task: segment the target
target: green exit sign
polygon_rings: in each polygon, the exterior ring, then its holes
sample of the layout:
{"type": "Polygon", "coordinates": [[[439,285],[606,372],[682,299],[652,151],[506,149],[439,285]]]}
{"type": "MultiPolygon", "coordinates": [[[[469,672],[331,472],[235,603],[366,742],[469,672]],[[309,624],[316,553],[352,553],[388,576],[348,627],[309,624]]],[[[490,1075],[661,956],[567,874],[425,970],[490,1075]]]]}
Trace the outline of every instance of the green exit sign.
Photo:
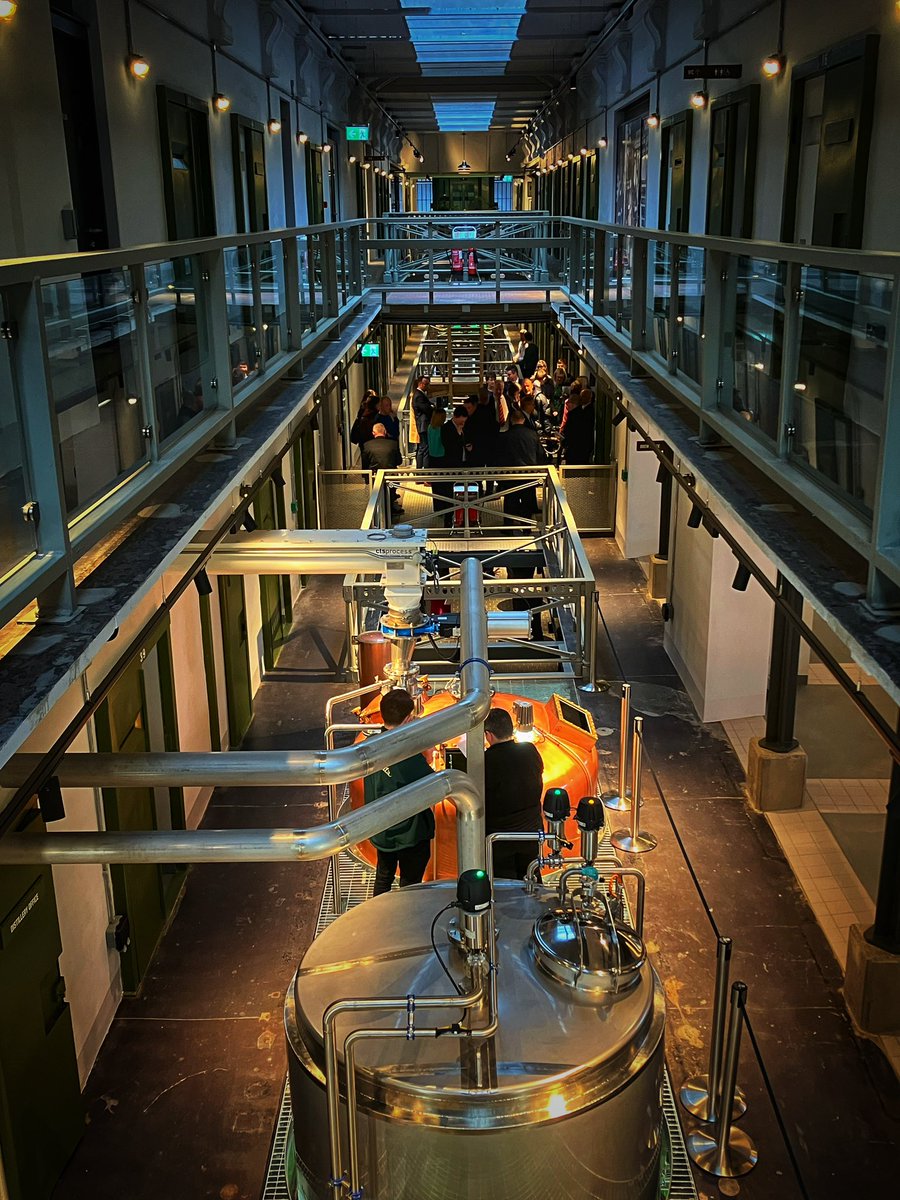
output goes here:
{"type": "Polygon", "coordinates": [[[348,126],[346,129],[346,137],[348,141],[369,141],[369,126],[348,126]]]}
{"type": "Polygon", "coordinates": [[[380,347],[378,343],[366,343],[362,345],[361,354],[362,358],[378,358],[380,354],[380,347]]]}
{"type": "Polygon", "coordinates": [[[502,177],[502,181],[507,183],[512,182],[514,178],[513,175],[505,175],[502,177]]]}

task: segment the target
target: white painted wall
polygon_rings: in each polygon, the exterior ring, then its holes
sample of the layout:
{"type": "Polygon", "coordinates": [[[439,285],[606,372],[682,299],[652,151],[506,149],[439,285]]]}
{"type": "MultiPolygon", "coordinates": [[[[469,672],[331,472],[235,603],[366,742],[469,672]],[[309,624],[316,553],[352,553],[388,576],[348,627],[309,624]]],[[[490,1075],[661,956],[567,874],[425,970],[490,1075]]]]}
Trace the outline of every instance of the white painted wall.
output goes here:
{"type": "MultiPolygon", "coordinates": [[[[626,467],[627,479],[623,483],[620,470],[619,488],[622,492],[621,521],[617,528],[617,539],[624,556],[631,559],[646,558],[657,553],[659,544],[660,486],[656,481],[658,459],[653,451],[640,451],[636,448],[640,439],[639,434],[627,430],[627,424],[623,422],[620,429],[625,430],[626,457],[619,462],[626,467]]],[[[654,437],[658,436],[651,426],[650,431],[654,437]]],[[[620,508],[617,496],[617,510],[620,508]]]]}

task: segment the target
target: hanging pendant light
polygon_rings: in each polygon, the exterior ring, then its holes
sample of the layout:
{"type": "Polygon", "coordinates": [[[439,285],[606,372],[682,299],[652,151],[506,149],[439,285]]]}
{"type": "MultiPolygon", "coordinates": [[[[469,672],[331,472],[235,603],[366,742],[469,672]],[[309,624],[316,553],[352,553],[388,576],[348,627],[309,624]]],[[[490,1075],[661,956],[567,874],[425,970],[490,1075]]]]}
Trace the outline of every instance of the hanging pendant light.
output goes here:
{"type": "Polygon", "coordinates": [[[461,175],[467,175],[471,173],[472,169],[466,158],[466,135],[463,131],[463,158],[457,168],[457,173],[461,175]]]}

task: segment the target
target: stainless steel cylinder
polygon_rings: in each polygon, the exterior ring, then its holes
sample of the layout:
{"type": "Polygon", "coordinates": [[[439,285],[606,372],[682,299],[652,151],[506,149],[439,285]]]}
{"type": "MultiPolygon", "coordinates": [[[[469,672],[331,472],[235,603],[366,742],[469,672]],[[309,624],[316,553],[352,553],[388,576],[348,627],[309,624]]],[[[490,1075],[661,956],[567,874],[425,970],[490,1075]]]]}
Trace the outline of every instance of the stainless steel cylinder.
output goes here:
{"type": "MultiPolygon", "coordinates": [[[[625,1200],[657,1200],[661,1142],[664,1003],[662,988],[650,965],[643,965],[627,988],[590,999],[548,977],[536,964],[531,933],[547,902],[526,894],[520,883],[502,882],[496,885],[495,901],[500,938],[497,978],[499,1017],[496,1033],[480,1046],[432,1029],[460,1020],[460,1008],[422,1014],[414,1035],[356,1041],[354,1049],[359,1110],[356,1131],[365,1200],[565,1200],[601,1196],[625,1200]]],[[[453,883],[408,887],[362,904],[335,922],[311,946],[288,993],[285,1014],[295,1145],[288,1167],[296,1200],[328,1200],[330,1164],[323,1068],[322,1014],[340,996],[447,995],[447,981],[431,949],[429,931],[433,917],[453,896],[453,883]]],[[[346,1015],[338,1026],[341,1065],[344,1039],[359,1027],[405,1028],[405,1018],[395,1013],[346,1015]]],[[[437,922],[436,941],[456,979],[465,984],[465,960],[447,941],[445,915],[437,922]]],[[[342,1094],[343,1162],[347,1161],[346,1111],[342,1094]]]]}

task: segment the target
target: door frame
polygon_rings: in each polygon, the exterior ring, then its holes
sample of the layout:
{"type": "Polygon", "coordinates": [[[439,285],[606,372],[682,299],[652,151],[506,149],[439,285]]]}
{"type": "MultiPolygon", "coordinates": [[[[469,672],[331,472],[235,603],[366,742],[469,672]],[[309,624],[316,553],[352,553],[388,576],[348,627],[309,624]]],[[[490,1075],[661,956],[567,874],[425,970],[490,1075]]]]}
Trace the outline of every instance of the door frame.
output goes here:
{"type": "Polygon", "coordinates": [[[865,217],[865,200],[874,117],[877,63],[880,38],[879,34],[865,34],[829,48],[792,68],[784,196],[782,209],[781,240],[792,244],[795,239],[800,168],[800,154],[790,152],[799,146],[802,136],[805,85],[812,77],[826,73],[830,69],[859,59],[863,60],[863,85],[861,93],[853,210],[849,215],[848,237],[850,246],[861,246],[865,217]]]}
{"type": "Polygon", "coordinates": [[[661,122],[660,135],[659,194],[658,199],[657,227],[672,232],[687,232],[690,227],[690,214],[692,163],[693,109],[689,108],[668,116],[661,122]],[[670,156],[671,138],[671,129],[682,123],[685,131],[684,146],[685,168],[682,217],[683,228],[673,230],[667,223],[664,227],[661,221],[665,218],[669,197],[669,181],[670,175],[667,164],[670,156]]]}
{"type": "MultiPolygon", "coordinates": [[[[755,194],[758,152],[760,85],[753,83],[714,98],[711,103],[710,135],[707,170],[705,230],[709,232],[712,171],[712,124],[715,113],[743,103],[748,103],[748,123],[744,165],[745,181],[743,208],[740,217],[740,227],[737,237],[752,239],[755,210],[755,194]]],[[[733,216],[737,206],[733,195],[733,216]]]]}
{"type": "Polygon", "coordinates": [[[208,104],[187,93],[181,92],[161,84],[156,87],[157,107],[160,138],[160,150],[164,157],[162,167],[164,201],[168,233],[170,240],[176,236],[176,220],[175,197],[170,157],[171,142],[168,109],[170,103],[179,105],[204,118],[203,177],[201,181],[197,161],[192,162],[195,179],[204,186],[193,192],[195,208],[196,237],[216,235],[216,211],[209,124],[208,104]]]}

